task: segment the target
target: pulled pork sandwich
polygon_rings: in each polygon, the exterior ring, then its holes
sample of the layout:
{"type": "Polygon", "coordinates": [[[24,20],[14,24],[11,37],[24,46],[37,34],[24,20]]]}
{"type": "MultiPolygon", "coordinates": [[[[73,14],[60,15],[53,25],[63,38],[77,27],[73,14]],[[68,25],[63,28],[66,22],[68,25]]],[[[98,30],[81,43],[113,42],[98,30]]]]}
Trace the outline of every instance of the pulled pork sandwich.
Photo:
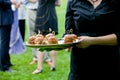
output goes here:
{"type": "Polygon", "coordinates": [[[28,40],[28,43],[31,44],[35,44],[35,42],[36,36],[34,35],[35,36],[30,36],[28,40]]]}
{"type": "Polygon", "coordinates": [[[64,37],[64,43],[74,43],[72,42],[76,41],[77,37],[78,39],[77,35],[73,34],[66,34],[64,37]]]}

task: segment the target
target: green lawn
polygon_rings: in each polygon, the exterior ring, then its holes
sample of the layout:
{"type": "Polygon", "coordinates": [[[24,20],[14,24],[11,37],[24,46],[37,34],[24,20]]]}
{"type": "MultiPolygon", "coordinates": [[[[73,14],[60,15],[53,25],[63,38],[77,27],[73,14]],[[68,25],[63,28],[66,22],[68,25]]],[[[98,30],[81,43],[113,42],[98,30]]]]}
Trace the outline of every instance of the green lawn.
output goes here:
{"type": "MultiPolygon", "coordinates": [[[[56,66],[56,71],[54,72],[50,71],[50,67],[45,63],[43,63],[43,72],[39,74],[34,74],[36,75],[31,74],[33,70],[34,71],[35,70],[37,65],[35,64],[31,65],[29,64],[33,57],[33,55],[30,48],[26,48],[26,52],[22,54],[12,54],[11,56],[11,60],[14,65],[15,66],[11,67],[12,69],[16,70],[15,72],[11,73],[4,72],[0,72],[0,80],[67,80],[68,75],[69,71],[69,67],[70,57],[69,59],[70,55],[70,52],[66,52],[65,50],[58,51],[56,66]]],[[[56,36],[58,37],[62,37],[62,35],[64,32],[64,27],[65,23],[64,25],[65,19],[66,5],[66,1],[68,0],[62,0],[62,4],[61,7],[57,7],[57,11],[59,24],[59,35],[56,36]]],[[[26,42],[28,38],[27,34],[27,30],[26,32],[26,42]]]]}

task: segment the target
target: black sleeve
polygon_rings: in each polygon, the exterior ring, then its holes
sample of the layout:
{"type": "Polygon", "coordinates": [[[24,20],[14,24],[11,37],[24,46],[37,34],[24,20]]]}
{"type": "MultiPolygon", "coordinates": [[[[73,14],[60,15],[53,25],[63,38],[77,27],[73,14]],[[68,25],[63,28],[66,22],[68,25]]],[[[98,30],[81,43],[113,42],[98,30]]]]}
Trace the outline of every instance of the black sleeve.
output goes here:
{"type": "MultiPolygon", "coordinates": [[[[72,0],[68,0],[66,13],[65,20],[65,31],[69,30],[72,28],[73,28],[74,24],[73,19],[73,13],[71,9],[72,7],[72,0]]],[[[65,32],[65,33],[66,33],[67,32],[65,32]]]]}
{"type": "Polygon", "coordinates": [[[68,0],[67,5],[66,13],[65,18],[65,31],[63,35],[63,36],[68,33],[66,32],[72,28],[74,24],[73,21],[73,13],[71,9],[72,1],[74,0],[68,0]]]}
{"type": "Polygon", "coordinates": [[[74,13],[74,9],[78,7],[75,7],[75,6],[78,1],[76,0],[68,0],[66,12],[65,19],[65,34],[64,35],[68,33],[69,32],[67,31],[72,29],[72,33],[78,35],[79,35],[79,29],[75,26],[74,17],[75,17],[74,13]]]}

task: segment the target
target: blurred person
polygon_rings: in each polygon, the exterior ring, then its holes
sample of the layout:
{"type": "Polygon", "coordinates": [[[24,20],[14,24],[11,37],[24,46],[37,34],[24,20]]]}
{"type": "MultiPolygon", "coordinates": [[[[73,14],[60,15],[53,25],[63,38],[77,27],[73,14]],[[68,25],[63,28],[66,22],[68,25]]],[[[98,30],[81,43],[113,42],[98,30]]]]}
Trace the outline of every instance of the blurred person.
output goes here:
{"type": "Polygon", "coordinates": [[[14,21],[12,25],[11,31],[10,42],[10,48],[9,53],[12,54],[17,54],[24,53],[26,49],[26,48],[23,41],[20,31],[19,26],[18,13],[18,8],[19,8],[21,4],[21,0],[13,0],[14,2],[14,4],[12,4],[12,9],[14,13],[14,21]]]}
{"type": "MultiPolygon", "coordinates": [[[[22,0],[22,2],[26,7],[26,25],[28,29],[28,37],[32,36],[36,33],[34,33],[35,25],[36,14],[38,6],[38,1],[36,0],[22,0]]],[[[33,60],[29,63],[31,64],[35,64],[33,63],[37,62],[37,58],[36,53],[37,53],[36,49],[32,48],[33,56],[33,60]]]]}
{"type": "Polygon", "coordinates": [[[18,9],[18,15],[19,25],[20,31],[23,41],[25,41],[25,30],[26,32],[25,28],[26,30],[25,26],[26,14],[26,9],[25,5],[23,5],[22,1],[21,4],[19,8],[18,9]]]}
{"type": "MultiPolygon", "coordinates": [[[[22,3],[25,5],[27,10],[26,11],[26,24],[28,28],[28,33],[29,37],[35,35],[34,28],[35,30],[35,24],[36,14],[38,6],[38,0],[22,0],[22,3]]],[[[34,53],[33,60],[29,63],[32,64],[33,64],[37,62],[37,58],[36,53],[37,55],[37,50],[34,48],[32,48],[33,55],[34,53]]],[[[45,62],[49,63],[50,59],[48,55],[46,54],[44,57],[45,62]]]]}
{"type": "Polygon", "coordinates": [[[11,71],[10,66],[12,66],[12,64],[10,60],[9,49],[10,37],[11,29],[13,21],[14,16],[13,18],[13,12],[11,8],[11,4],[13,3],[15,3],[9,0],[0,0],[0,71],[5,71],[12,72],[12,69],[11,71]]]}
{"type": "MultiPolygon", "coordinates": [[[[36,20],[35,27],[35,31],[38,35],[39,30],[44,36],[48,34],[49,34],[50,31],[49,30],[50,28],[53,32],[54,30],[55,35],[59,34],[58,33],[58,21],[56,12],[55,7],[55,6],[59,6],[61,5],[60,1],[56,2],[58,0],[39,0],[39,4],[38,7],[36,20]]],[[[44,54],[45,56],[44,52],[43,52],[39,50],[38,51],[37,56],[38,58],[37,69],[36,69],[31,73],[34,74],[41,73],[43,69],[42,68],[42,63],[44,54]]],[[[56,61],[57,51],[53,50],[51,51],[46,51],[50,54],[51,58],[51,63],[49,63],[50,67],[51,72],[52,71],[55,71],[56,69],[56,61]]]]}
{"type": "Polygon", "coordinates": [[[119,22],[120,16],[120,0],[68,0],[66,15],[65,30],[66,31],[72,29],[73,29],[73,33],[77,35],[80,41],[77,45],[72,47],[70,63],[70,70],[68,78],[68,80],[104,80],[102,79],[111,80],[118,80],[120,79],[119,75],[120,71],[120,51],[119,53],[120,45],[120,28],[119,30],[120,24],[120,20],[119,22]]]}

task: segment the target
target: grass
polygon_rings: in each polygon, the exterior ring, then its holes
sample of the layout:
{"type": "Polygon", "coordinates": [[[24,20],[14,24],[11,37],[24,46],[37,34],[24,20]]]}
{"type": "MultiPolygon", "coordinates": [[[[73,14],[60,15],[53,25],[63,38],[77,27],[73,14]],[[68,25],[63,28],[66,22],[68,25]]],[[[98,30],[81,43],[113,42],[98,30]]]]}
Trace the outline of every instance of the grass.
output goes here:
{"type": "MultiPolygon", "coordinates": [[[[0,72],[0,80],[67,80],[68,75],[69,71],[69,66],[70,58],[69,60],[70,54],[70,52],[66,52],[65,50],[58,51],[56,66],[56,71],[54,72],[50,71],[50,67],[47,64],[43,63],[43,72],[39,74],[34,75],[30,73],[32,73],[32,70],[33,72],[36,68],[37,64],[31,65],[29,65],[29,64],[33,57],[33,55],[30,48],[27,47],[25,52],[22,54],[13,54],[9,55],[11,56],[11,62],[15,65],[12,67],[11,68],[17,71],[13,72],[14,73],[0,72]]],[[[59,26],[59,35],[58,33],[57,37],[62,37],[62,36],[64,32],[64,25],[65,19],[66,5],[66,1],[68,0],[62,0],[62,4],[61,7],[57,7],[56,9],[57,9],[58,20],[59,26]]],[[[28,38],[27,32],[26,30],[26,42],[28,38]]]]}

